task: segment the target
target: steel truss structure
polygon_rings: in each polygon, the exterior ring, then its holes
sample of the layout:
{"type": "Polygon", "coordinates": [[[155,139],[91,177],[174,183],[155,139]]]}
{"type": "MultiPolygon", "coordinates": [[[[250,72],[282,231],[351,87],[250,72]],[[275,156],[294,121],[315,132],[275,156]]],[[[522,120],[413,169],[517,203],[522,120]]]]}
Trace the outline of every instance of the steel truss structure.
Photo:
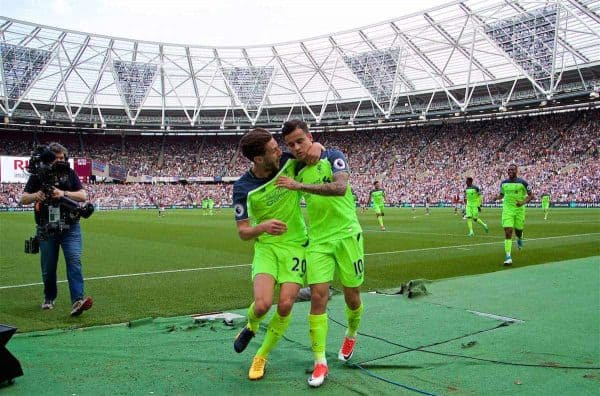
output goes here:
{"type": "Polygon", "coordinates": [[[381,121],[412,115],[423,120],[441,111],[463,113],[484,107],[502,111],[521,98],[551,100],[566,92],[592,94],[600,89],[600,0],[466,0],[451,3],[425,11],[353,30],[293,42],[238,48],[149,42],[77,32],[0,17],[0,115],[38,119],[42,124],[51,119],[104,127],[108,124],[147,125],[163,129],[180,126],[189,128],[242,126],[260,123],[279,124],[289,117],[301,117],[316,125],[327,121],[350,123],[366,115],[381,121]]]}

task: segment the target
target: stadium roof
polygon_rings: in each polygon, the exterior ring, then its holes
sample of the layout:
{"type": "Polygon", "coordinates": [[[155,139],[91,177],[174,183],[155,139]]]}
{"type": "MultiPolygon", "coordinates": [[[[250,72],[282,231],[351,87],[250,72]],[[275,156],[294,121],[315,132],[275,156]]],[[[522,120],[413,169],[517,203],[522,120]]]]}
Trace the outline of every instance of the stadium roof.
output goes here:
{"type": "Polygon", "coordinates": [[[367,103],[382,117],[390,117],[400,106],[413,110],[415,96],[431,97],[419,106],[418,112],[426,114],[440,95],[453,107],[465,111],[471,106],[476,95],[487,91],[492,103],[504,106],[514,99],[516,83],[527,82],[535,94],[549,98],[561,91],[562,76],[580,74],[580,90],[590,89],[581,71],[600,65],[600,0],[512,1],[470,0],[454,2],[422,12],[347,31],[292,42],[244,47],[213,47],[142,41],[72,31],[0,17],[0,113],[10,116],[25,106],[44,118],[38,107],[48,106],[64,108],[72,122],[91,111],[104,123],[104,114],[117,111],[123,111],[132,126],[145,111],[160,112],[162,127],[167,113],[176,111],[184,115],[191,126],[198,123],[202,113],[213,110],[236,111],[254,125],[265,109],[292,111],[301,107],[309,118],[318,123],[331,105],[350,103],[367,103]],[[502,84],[508,88],[501,92],[494,88],[502,84]]]}

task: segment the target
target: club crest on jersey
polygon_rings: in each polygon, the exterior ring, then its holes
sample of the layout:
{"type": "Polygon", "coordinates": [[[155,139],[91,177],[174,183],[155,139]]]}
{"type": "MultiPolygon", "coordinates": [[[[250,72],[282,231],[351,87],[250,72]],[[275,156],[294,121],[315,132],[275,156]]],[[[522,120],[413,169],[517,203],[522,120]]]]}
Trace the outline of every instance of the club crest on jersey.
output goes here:
{"type": "Polygon", "coordinates": [[[244,213],[244,208],[242,204],[236,204],[234,207],[235,215],[238,217],[243,215],[244,213]]]}
{"type": "Polygon", "coordinates": [[[335,169],[340,170],[345,169],[346,167],[345,161],[343,159],[339,158],[338,158],[334,160],[333,165],[335,169]]]}

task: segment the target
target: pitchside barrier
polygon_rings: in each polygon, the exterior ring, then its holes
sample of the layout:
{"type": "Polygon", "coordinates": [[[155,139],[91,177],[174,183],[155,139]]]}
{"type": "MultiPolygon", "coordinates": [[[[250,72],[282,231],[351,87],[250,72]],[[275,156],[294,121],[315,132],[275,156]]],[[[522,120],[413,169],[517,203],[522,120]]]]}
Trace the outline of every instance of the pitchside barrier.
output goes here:
{"type": "MultiPolygon", "coordinates": [[[[150,210],[155,210],[159,208],[154,205],[94,205],[96,210],[135,210],[139,209],[150,210]]],[[[557,202],[550,205],[551,208],[600,208],[600,202],[593,203],[579,202],[557,202]]],[[[12,206],[0,205],[0,212],[27,212],[33,210],[33,206],[12,206]]],[[[170,205],[164,207],[167,209],[202,209],[200,205],[170,205]]],[[[434,203],[430,204],[430,208],[454,208],[452,203],[434,203]]],[[[411,208],[413,204],[403,203],[398,204],[386,204],[385,207],[392,208],[411,208]]],[[[483,208],[502,208],[501,202],[492,204],[483,204],[483,208]]],[[[540,208],[542,203],[529,203],[526,207],[535,208],[540,208]]],[[[222,205],[220,206],[214,206],[214,209],[232,208],[232,205],[222,205]]],[[[415,204],[415,208],[424,208],[426,204],[415,204]]]]}

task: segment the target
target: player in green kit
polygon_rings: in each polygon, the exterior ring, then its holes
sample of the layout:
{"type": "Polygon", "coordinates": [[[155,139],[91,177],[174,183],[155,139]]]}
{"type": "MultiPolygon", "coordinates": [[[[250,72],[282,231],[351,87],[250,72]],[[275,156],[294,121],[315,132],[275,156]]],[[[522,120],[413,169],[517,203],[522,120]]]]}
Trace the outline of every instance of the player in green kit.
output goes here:
{"type": "Polygon", "coordinates": [[[505,231],[505,258],[504,265],[512,265],[512,258],[511,253],[513,228],[517,237],[517,245],[520,250],[523,246],[523,232],[525,221],[525,205],[533,199],[533,194],[527,182],[522,179],[517,177],[518,168],[514,163],[508,166],[508,179],[501,182],[500,192],[493,200],[503,199],[502,220],[502,225],[505,231]]]}
{"type": "Polygon", "coordinates": [[[544,220],[547,220],[548,213],[550,205],[550,194],[546,193],[543,193],[541,197],[541,205],[544,215],[544,220]]]}
{"type": "Polygon", "coordinates": [[[374,189],[370,193],[371,202],[374,210],[377,217],[378,222],[382,231],[385,231],[386,229],[383,223],[385,194],[385,191],[381,188],[380,181],[376,181],[372,184],[374,184],[374,189]]]}
{"type": "Polygon", "coordinates": [[[212,216],[214,213],[214,201],[210,196],[207,200],[207,206],[209,214],[210,215],[212,216]]]}
{"type": "MultiPolygon", "coordinates": [[[[349,171],[345,156],[337,150],[329,149],[321,154],[321,159],[314,165],[299,167],[295,178],[279,177],[276,185],[295,191],[301,191],[306,203],[309,225],[309,246],[307,250],[307,281],[311,290],[311,305],[309,319],[309,330],[314,360],[313,372],[307,381],[312,388],[322,385],[328,374],[328,367],[326,357],[326,341],[328,328],[327,307],[329,296],[329,287],[336,271],[343,286],[348,326],[344,340],[338,354],[338,359],[345,361],[349,360],[353,353],[363,309],[360,293],[360,286],[364,280],[364,254],[362,230],[358,220],[349,182],[349,171]]],[[[307,124],[300,120],[292,120],[284,123],[282,133],[287,146],[298,160],[305,162],[306,152],[313,142],[307,124]]]]}
{"type": "Polygon", "coordinates": [[[473,221],[481,225],[484,229],[487,234],[489,230],[487,225],[478,217],[482,199],[481,193],[479,187],[473,184],[473,177],[467,177],[466,180],[465,198],[466,212],[467,223],[469,231],[468,236],[470,237],[474,236],[473,227],[473,221]]]}
{"type": "MultiPolygon", "coordinates": [[[[268,312],[273,302],[275,286],[280,285],[279,298],[276,311],[269,323],[264,341],[256,353],[249,371],[249,378],[254,381],[263,377],[269,352],[277,343],[289,325],[293,304],[300,288],[304,284],[306,267],[305,248],[308,242],[305,224],[300,207],[301,195],[297,192],[279,188],[274,184],[277,176],[286,175],[293,177],[297,161],[289,155],[282,157],[281,149],[268,131],[258,128],[244,135],[240,142],[240,148],[243,155],[253,162],[252,168],[236,181],[233,188],[233,201],[238,233],[242,240],[254,240],[254,256],[252,264],[252,274],[254,294],[254,301],[248,309],[248,322],[235,339],[234,348],[237,353],[244,351],[258,330],[260,322],[268,312]]],[[[319,158],[321,148],[316,148],[316,153],[311,156],[313,162],[319,158]]]]}
{"type": "Polygon", "coordinates": [[[202,206],[202,212],[203,216],[207,215],[208,213],[208,198],[203,198],[201,202],[202,206]]]}

